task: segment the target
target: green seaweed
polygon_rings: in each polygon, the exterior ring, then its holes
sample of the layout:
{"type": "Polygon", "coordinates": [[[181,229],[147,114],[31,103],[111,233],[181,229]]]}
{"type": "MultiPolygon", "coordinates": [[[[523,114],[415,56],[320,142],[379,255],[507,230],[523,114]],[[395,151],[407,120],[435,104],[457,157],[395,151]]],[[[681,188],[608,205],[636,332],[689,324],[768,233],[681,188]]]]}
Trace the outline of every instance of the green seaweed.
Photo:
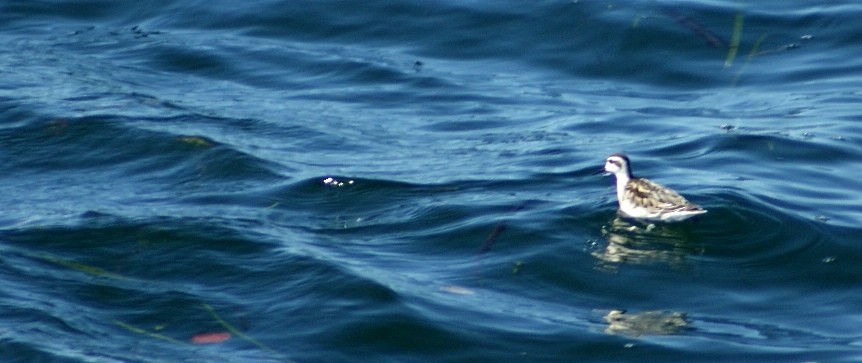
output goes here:
{"type": "Polygon", "coordinates": [[[166,341],[178,344],[185,345],[186,343],[170,337],[160,334],[151,332],[131,325],[118,320],[112,320],[115,324],[128,330],[132,332],[148,336],[149,337],[166,341]]]}
{"type": "Polygon", "coordinates": [[[634,29],[638,28],[639,25],[641,20],[643,17],[640,13],[640,12],[636,14],[632,22],[631,28],[634,29]]]}
{"type": "Polygon", "coordinates": [[[743,28],[744,18],[744,14],[739,11],[736,16],[732,35],[727,57],[725,61],[724,67],[727,68],[731,67],[735,58],[737,54],[741,38],[743,28]]]}
{"type": "Polygon", "coordinates": [[[248,342],[266,351],[277,354],[281,354],[280,353],[261,343],[255,339],[247,335],[220,317],[215,311],[209,304],[203,303],[202,305],[212,316],[215,320],[229,332],[235,336],[248,342]]]}
{"type": "Polygon", "coordinates": [[[90,275],[107,278],[124,280],[128,278],[108,271],[101,268],[84,264],[81,263],[52,256],[37,256],[46,261],[65,267],[79,271],[90,275]]]}
{"type": "Polygon", "coordinates": [[[732,86],[736,86],[741,76],[746,70],[752,61],[759,51],[760,45],[764,42],[768,35],[769,34],[763,33],[756,41],[753,45],[749,53],[746,58],[745,62],[743,65],[734,77],[731,83],[732,86]]]}
{"type": "Polygon", "coordinates": [[[180,137],[180,141],[193,146],[198,147],[212,147],[214,144],[214,142],[204,137],[196,136],[184,136],[180,137]]]}

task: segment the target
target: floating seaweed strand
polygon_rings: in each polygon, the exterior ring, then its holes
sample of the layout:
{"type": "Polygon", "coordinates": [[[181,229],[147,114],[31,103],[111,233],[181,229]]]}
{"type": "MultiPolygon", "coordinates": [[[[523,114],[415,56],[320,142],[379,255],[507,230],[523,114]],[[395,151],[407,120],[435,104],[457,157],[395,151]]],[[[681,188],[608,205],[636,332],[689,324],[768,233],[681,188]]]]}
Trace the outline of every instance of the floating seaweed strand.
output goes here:
{"type": "Polygon", "coordinates": [[[675,20],[676,22],[690,30],[695,34],[705,40],[707,44],[715,48],[724,49],[729,48],[728,42],[705,27],[705,26],[691,18],[682,14],[675,10],[671,9],[663,9],[661,13],[675,20]]]}

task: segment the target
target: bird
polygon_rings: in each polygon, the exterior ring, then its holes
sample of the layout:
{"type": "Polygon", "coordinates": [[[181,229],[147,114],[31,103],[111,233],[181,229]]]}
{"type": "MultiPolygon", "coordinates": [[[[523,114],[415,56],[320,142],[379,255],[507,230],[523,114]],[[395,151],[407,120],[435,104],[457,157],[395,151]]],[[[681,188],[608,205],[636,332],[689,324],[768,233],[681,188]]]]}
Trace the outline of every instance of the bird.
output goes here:
{"type": "Polygon", "coordinates": [[[625,154],[615,153],[608,157],[603,170],[616,176],[616,190],[620,213],[625,217],[639,220],[663,222],[678,222],[708,212],[699,206],[690,202],[673,190],[647,179],[633,176],[629,159],[625,154]]]}

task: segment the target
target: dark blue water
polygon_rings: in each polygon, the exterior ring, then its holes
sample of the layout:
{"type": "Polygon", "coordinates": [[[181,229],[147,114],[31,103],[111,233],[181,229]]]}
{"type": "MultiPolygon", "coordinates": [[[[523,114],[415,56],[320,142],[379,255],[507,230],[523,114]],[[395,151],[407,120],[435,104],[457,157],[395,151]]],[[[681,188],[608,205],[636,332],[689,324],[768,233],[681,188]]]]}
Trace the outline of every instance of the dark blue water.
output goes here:
{"type": "Polygon", "coordinates": [[[862,360],[862,111],[861,5],[854,1],[359,1],[150,1],[146,2],[6,0],[0,6],[0,358],[4,362],[787,362],[849,362],[862,360]],[[617,218],[612,178],[593,174],[613,152],[627,152],[636,172],[674,188],[710,212],[694,222],[650,226],[617,218]]]}

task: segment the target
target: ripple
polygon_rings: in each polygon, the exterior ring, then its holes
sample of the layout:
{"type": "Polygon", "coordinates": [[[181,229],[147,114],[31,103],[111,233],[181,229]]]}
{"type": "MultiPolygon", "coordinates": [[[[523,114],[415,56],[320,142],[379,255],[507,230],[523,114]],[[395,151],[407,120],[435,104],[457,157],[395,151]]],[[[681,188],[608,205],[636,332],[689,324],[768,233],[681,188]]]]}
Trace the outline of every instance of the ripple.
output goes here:
{"type": "Polygon", "coordinates": [[[703,238],[706,249],[705,257],[742,267],[748,267],[779,264],[790,256],[803,252],[816,244],[822,232],[815,222],[784,213],[779,209],[775,209],[737,193],[725,192],[711,197],[721,199],[722,205],[709,207],[710,218],[704,219],[699,236],[703,238]]]}

